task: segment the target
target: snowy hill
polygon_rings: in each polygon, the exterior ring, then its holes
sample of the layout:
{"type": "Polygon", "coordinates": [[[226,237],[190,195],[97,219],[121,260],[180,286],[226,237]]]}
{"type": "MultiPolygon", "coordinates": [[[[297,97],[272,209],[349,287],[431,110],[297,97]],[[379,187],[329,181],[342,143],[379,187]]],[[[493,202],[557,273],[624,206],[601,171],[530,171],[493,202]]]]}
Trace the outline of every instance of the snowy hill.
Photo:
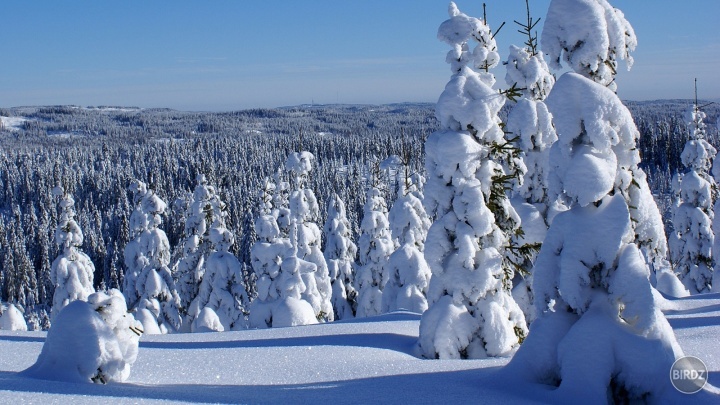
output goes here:
{"type": "MultiPolygon", "coordinates": [[[[18,373],[35,362],[46,336],[45,332],[0,332],[0,397],[6,403],[95,403],[108,400],[121,403],[152,402],[271,403],[479,403],[542,403],[573,402],[574,398],[559,398],[542,386],[523,384],[502,373],[502,367],[510,359],[504,358],[473,360],[421,360],[415,356],[420,315],[404,312],[397,312],[373,318],[301,327],[217,333],[143,336],[140,345],[140,353],[127,383],[102,385],[44,381],[25,378],[18,373]]],[[[720,332],[720,294],[707,294],[667,302],[665,312],[685,353],[703,359],[710,370],[710,383],[720,387],[720,346],[716,343],[720,332]]],[[[720,398],[709,391],[720,392],[709,385],[705,391],[694,395],[679,394],[666,400],[671,403],[717,403],[720,398]]]]}

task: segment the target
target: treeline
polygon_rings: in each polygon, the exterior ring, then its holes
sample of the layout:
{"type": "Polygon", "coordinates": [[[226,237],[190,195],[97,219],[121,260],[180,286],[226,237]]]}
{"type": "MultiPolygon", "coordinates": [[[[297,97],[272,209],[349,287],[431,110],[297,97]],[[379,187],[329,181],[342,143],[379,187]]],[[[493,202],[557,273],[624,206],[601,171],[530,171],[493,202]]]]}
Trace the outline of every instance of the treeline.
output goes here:
{"type": "MultiPolygon", "coordinates": [[[[129,184],[138,178],[170,205],[171,214],[165,216],[162,225],[173,249],[178,249],[184,225],[183,213],[198,174],[204,174],[217,189],[228,210],[227,227],[237,236],[232,251],[243,265],[248,283],[253,283],[249,251],[256,238],[253,228],[263,178],[276,176],[285,181],[282,165],[290,152],[301,150],[310,151],[317,159],[309,185],[320,200],[321,218],[326,218],[326,201],[335,192],[345,201],[353,235],[357,240],[368,179],[369,161],[410,151],[412,171],[424,172],[424,138],[437,128],[433,104],[401,104],[380,106],[311,106],[218,113],[179,112],[171,110],[110,107],[84,108],[69,106],[0,109],[1,116],[24,118],[17,126],[3,126],[0,136],[0,300],[23,305],[31,328],[45,328],[54,290],[49,280],[50,265],[59,252],[53,238],[59,215],[51,190],[61,184],[76,200],[77,221],[85,235],[83,249],[95,264],[95,288],[121,287],[124,271],[123,250],[129,239],[128,223],[133,207],[129,184]]],[[[662,211],[669,209],[670,178],[680,166],[679,156],[689,134],[684,115],[692,103],[681,101],[628,103],[642,136],[639,143],[644,168],[662,211]]],[[[716,123],[720,108],[712,104],[707,107],[710,143],[719,146],[716,123]]],[[[389,188],[388,205],[394,200],[394,187],[389,188]]]]}

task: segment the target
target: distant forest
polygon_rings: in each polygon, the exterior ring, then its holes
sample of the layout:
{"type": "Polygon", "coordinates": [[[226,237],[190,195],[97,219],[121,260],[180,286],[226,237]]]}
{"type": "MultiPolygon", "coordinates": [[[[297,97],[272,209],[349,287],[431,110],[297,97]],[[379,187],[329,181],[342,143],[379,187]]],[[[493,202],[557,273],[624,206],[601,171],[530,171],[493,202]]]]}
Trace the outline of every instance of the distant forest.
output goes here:
{"type": "MultiPolygon", "coordinates": [[[[290,152],[305,150],[317,157],[309,182],[320,203],[322,227],[328,199],[335,192],[346,202],[353,235],[357,240],[371,164],[406,151],[410,154],[409,167],[414,171],[424,173],[424,139],[437,128],[433,104],[407,104],[377,105],[341,105],[303,106],[218,113],[112,107],[82,107],[70,106],[0,108],[0,117],[8,117],[0,130],[0,300],[16,302],[32,312],[47,312],[52,302],[53,288],[49,278],[51,264],[59,251],[53,239],[58,219],[57,203],[50,190],[60,184],[75,198],[76,219],[85,236],[82,250],[89,255],[95,266],[95,288],[115,288],[121,286],[124,269],[123,250],[128,241],[128,223],[133,207],[129,185],[134,178],[146,183],[171,207],[161,226],[166,232],[173,250],[178,250],[184,224],[183,214],[197,175],[204,174],[227,204],[227,225],[237,238],[232,250],[243,265],[247,285],[253,285],[249,251],[256,238],[253,228],[264,177],[287,178],[283,163],[290,152]]],[[[671,179],[681,166],[680,154],[689,136],[686,114],[693,104],[691,100],[664,100],[645,102],[626,102],[641,133],[638,145],[651,188],[665,219],[666,231],[670,229],[669,210],[672,205],[671,179]]],[[[717,123],[720,105],[706,105],[709,143],[719,147],[717,123]]],[[[393,202],[397,192],[391,172],[385,173],[388,206],[393,202]]]]}

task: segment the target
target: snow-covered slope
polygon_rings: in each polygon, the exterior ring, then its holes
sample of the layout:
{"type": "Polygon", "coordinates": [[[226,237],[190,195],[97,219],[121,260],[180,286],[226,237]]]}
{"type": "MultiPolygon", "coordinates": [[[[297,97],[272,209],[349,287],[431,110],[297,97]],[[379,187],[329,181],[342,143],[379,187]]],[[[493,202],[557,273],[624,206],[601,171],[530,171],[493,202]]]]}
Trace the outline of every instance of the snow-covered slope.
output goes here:
{"type": "MultiPolygon", "coordinates": [[[[20,372],[34,363],[42,347],[46,332],[0,332],[0,398],[7,403],[96,403],[107,400],[119,403],[152,402],[280,403],[495,403],[572,402],[573,398],[559,398],[544,386],[522,384],[497,372],[509,360],[504,358],[473,360],[421,360],[415,356],[420,315],[404,312],[359,320],[289,328],[217,333],[143,336],[138,357],[127,382],[102,385],[35,380],[22,376],[20,372]]],[[[710,382],[720,387],[720,346],[716,343],[720,332],[720,294],[708,294],[666,302],[666,313],[686,354],[704,359],[710,371],[710,382]]],[[[688,396],[678,394],[677,399],[691,403],[717,403],[720,399],[705,390],[702,394],[688,396]]]]}

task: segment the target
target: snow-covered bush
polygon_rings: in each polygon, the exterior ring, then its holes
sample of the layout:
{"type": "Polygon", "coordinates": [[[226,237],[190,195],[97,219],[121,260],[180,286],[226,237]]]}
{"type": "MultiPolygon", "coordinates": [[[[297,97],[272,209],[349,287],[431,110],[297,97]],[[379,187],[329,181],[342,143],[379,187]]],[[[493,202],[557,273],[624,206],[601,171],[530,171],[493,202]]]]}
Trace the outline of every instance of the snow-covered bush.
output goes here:
{"type": "Polygon", "coordinates": [[[313,308],[318,320],[334,321],[334,313],[331,301],[332,293],[331,282],[327,265],[321,249],[322,234],[317,224],[319,217],[319,208],[316,196],[312,190],[306,187],[308,177],[313,165],[314,157],[310,152],[294,152],[289,155],[286,161],[286,168],[291,173],[293,189],[291,193],[289,202],[290,214],[290,237],[297,239],[291,241],[296,247],[296,258],[315,264],[316,270],[312,272],[306,272],[300,273],[305,285],[305,290],[302,294],[302,298],[310,303],[313,308]]]}
{"type": "Polygon", "coordinates": [[[558,140],[552,148],[551,190],[568,204],[569,210],[558,214],[551,224],[533,270],[533,291],[538,317],[529,336],[510,363],[510,371],[535,382],[559,386],[557,392],[570,398],[624,398],[636,399],[659,398],[671,388],[667,373],[675,359],[682,353],[669,324],[655,302],[649,268],[641,252],[632,206],[637,208],[651,205],[637,200],[645,195],[637,192],[645,178],[634,171],[640,161],[636,146],[637,131],[628,111],[611,90],[575,73],[566,73],[557,81],[546,103],[555,118],[558,140]]]}
{"type": "Polygon", "coordinates": [[[23,313],[16,305],[10,303],[6,305],[3,304],[0,313],[0,330],[21,331],[27,331],[28,329],[23,313]]]}
{"type": "Polygon", "coordinates": [[[449,7],[450,19],[442,23],[438,31],[438,38],[452,47],[447,58],[454,73],[436,105],[436,113],[441,129],[428,137],[425,145],[428,180],[425,190],[424,208],[434,220],[429,230],[425,247],[425,256],[432,271],[428,297],[430,307],[421,317],[419,347],[422,355],[429,358],[473,358],[508,355],[518,346],[527,332],[524,315],[508,291],[513,272],[504,265],[508,236],[501,227],[511,229],[513,221],[518,226],[519,219],[510,205],[501,180],[506,174],[501,164],[492,159],[501,155],[505,139],[498,114],[506,98],[491,88],[494,78],[488,72],[477,72],[474,68],[484,69],[497,63],[493,54],[495,43],[485,22],[461,13],[452,2],[449,7]],[[468,43],[471,39],[480,44],[471,51],[468,43]]]}
{"type": "Polygon", "coordinates": [[[161,216],[167,207],[166,203],[143,183],[135,179],[130,187],[134,194],[136,205],[130,221],[134,237],[125,248],[125,260],[127,268],[123,285],[123,293],[130,308],[136,311],[146,333],[166,333],[179,330],[183,321],[179,311],[180,301],[171,272],[168,266],[170,261],[170,244],[164,231],[158,228],[161,223],[161,216]]]}
{"type": "Polygon", "coordinates": [[[324,254],[327,264],[332,286],[332,304],[336,320],[347,319],[354,317],[357,306],[357,292],[353,286],[354,278],[354,271],[353,266],[357,252],[357,247],[352,239],[350,224],[347,218],[345,204],[335,192],[328,203],[327,218],[324,228],[326,239],[324,254]]]}
{"type": "Polygon", "coordinates": [[[51,313],[52,319],[67,305],[74,300],[86,300],[88,296],[94,292],[93,283],[95,268],[90,258],[84,253],[78,249],[83,243],[83,233],[75,220],[74,199],[60,187],[53,188],[53,194],[59,198],[60,215],[55,233],[55,242],[62,251],[52,264],[50,274],[50,281],[54,286],[53,305],[51,313]]]}
{"type": "Polygon", "coordinates": [[[124,297],[119,290],[111,290],[110,295],[100,292],[92,294],[87,301],[75,301],[66,306],[55,318],[36,363],[24,372],[27,377],[72,382],[84,382],[107,383],[112,381],[123,382],[129,377],[131,365],[135,362],[138,352],[139,339],[142,332],[140,325],[127,310],[124,297]]]}
{"type": "Polygon", "coordinates": [[[717,187],[715,181],[709,172],[717,151],[706,139],[706,127],[704,123],[705,114],[695,104],[688,117],[691,135],[681,155],[681,160],[686,169],[684,173],[678,173],[673,180],[676,198],[676,206],[673,215],[674,230],[670,238],[671,257],[676,272],[691,293],[709,292],[711,288],[714,263],[713,245],[715,239],[713,231],[714,214],[713,207],[717,192],[717,187]]]}
{"type": "Polygon", "coordinates": [[[358,292],[356,317],[362,317],[373,316],[382,313],[382,294],[389,277],[387,266],[388,259],[395,247],[392,240],[388,220],[388,212],[386,202],[380,190],[372,184],[368,191],[363,213],[363,218],[361,224],[361,231],[358,243],[358,262],[355,286],[358,292]]]}
{"type": "Polygon", "coordinates": [[[551,68],[561,69],[561,58],[576,72],[612,90],[616,88],[614,77],[617,72],[618,59],[625,60],[629,70],[634,60],[630,55],[637,45],[637,39],[633,29],[620,10],[612,7],[607,0],[552,0],[545,21],[541,40],[542,50],[549,56],[551,68]]]}

